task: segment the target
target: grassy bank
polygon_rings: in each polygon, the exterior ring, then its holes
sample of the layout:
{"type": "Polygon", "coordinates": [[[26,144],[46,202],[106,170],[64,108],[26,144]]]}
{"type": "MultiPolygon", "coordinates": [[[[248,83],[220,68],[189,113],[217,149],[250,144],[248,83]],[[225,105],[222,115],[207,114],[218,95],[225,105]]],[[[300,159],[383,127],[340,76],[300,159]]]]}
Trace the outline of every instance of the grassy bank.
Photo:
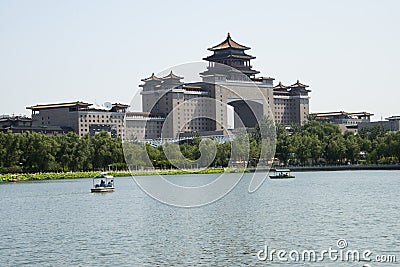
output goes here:
{"type": "Polygon", "coordinates": [[[72,172],[58,173],[50,172],[48,173],[22,173],[15,175],[17,174],[1,174],[0,177],[3,181],[7,181],[12,177],[16,178],[14,177],[16,176],[20,181],[37,180],[47,180],[66,179],[87,178],[91,177],[95,177],[98,173],[99,172],[72,172]]]}
{"type": "MultiPolygon", "coordinates": [[[[48,180],[67,179],[88,178],[92,178],[99,174],[97,172],[66,172],[54,173],[51,172],[47,173],[34,173],[30,174],[26,173],[18,174],[17,176],[20,181],[41,180],[48,180]]],[[[169,170],[160,170],[140,171],[134,172],[133,175],[136,176],[154,175],[158,174],[163,175],[168,175],[191,174],[207,174],[229,172],[233,172],[244,171],[234,168],[230,168],[226,169],[222,168],[210,168],[202,170],[179,170],[175,169],[169,170]]],[[[109,172],[107,173],[115,177],[120,177],[131,176],[131,173],[126,171],[120,171],[116,172],[109,172]]],[[[0,174],[0,178],[4,181],[8,181],[12,176],[15,176],[15,174],[0,174]]]]}
{"type": "MultiPolygon", "coordinates": [[[[209,168],[202,170],[194,170],[196,169],[186,170],[175,169],[167,170],[159,170],[137,171],[132,173],[125,171],[109,172],[107,173],[115,177],[139,176],[154,175],[170,175],[193,174],[205,174],[222,173],[245,172],[255,172],[254,168],[213,168],[209,168]]],[[[12,177],[17,176],[20,181],[45,180],[70,179],[87,178],[92,178],[99,174],[99,172],[67,172],[61,173],[49,172],[47,173],[25,173],[14,175],[16,174],[0,174],[0,179],[3,181],[7,181],[12,177]]],[[[283,168],[288,168],[295,172],[327,171],[364,170],[400,170],[400,164],[388,164],[386,165],[353,165],[331,166],[312,166],[296,167],[292,166],[283,168]]],[[[267,171],[268,169],[259,168],[258,171],[267,171]]],[[[272,167],[273,169],[277,167],[272,167]]]]}

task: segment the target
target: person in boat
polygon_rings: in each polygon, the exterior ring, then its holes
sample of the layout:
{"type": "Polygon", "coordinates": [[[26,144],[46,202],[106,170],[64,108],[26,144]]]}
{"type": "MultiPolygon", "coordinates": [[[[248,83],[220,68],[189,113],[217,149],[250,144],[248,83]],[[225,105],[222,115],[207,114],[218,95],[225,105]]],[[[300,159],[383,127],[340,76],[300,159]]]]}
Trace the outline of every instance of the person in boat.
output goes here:
{"type": "Polygon", "coordinates": [[[112,187],[113,185],[113,180],[112,180],[110,181],[109,181],[107,185],[108,187],[112,187]]]}
{"type": "Polygon", "coordinates": [[[105,181],[103,180],[101,180],[100,185],[100,187],[104,187],[105,185],[105,181]]]}

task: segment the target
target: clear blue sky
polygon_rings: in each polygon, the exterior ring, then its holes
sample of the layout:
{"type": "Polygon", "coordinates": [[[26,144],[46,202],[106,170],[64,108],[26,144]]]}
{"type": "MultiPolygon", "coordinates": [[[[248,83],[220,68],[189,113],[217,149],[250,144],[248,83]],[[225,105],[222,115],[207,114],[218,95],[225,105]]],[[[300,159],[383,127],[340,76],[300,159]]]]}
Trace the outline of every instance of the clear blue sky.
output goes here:
{"type": "Polygon", "coordinates": [[[171,66],[193,61],[198,61],[210,53],[205,49],[222,41],[230,31],[233,39],[252,48],[248,53],[257,56],[252,65],[265,76],[271,76],[285,84],[292,84],[298,79],[311,86],[311,112],[317,112],[341,110],[352,111],[368,111],[376,114],[375,119],[391,115],[400,115],[398,104],[400,93],[399,77],[400,47],[400,1],[305,1],[100,1],[10,1],[0,0],[0,81],[1,97],[0,114],[30,114],[24,107],[41,103],[81,100],[102,103],[107,101],[129,103],[134,94],[141,79],[171,66]]]}

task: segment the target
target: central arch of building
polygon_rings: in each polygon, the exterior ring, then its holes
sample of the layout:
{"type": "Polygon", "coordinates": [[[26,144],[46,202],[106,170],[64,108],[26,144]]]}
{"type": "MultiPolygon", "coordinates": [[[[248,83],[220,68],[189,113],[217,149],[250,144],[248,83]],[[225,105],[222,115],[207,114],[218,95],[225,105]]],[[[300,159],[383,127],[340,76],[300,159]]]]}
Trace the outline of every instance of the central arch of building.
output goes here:
{"type": "Polygon", "coordinates": [[[234,129],[241,128],[241,127],[254,128],[257,124],[263,117],[263,99],[249,99],[231,98],[227,98],[226,104],[233,107],[233,110],[227,112],[228,121],[233,118],[233,123],[234,129]]]}

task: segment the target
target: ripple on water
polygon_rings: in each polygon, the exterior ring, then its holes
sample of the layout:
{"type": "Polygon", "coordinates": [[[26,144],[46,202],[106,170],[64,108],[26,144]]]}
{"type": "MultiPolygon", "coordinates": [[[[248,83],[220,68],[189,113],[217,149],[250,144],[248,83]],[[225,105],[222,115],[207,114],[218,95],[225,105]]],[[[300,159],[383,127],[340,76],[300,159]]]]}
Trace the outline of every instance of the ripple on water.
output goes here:
{"type": "MultiPolygon", "coordinates": [[[[90,194],[91,179],[53,181],[46,183],[34,182],[0,186],[0,193],[7,204],[2,206],[2,230],[0,234],[0,266],[18,266],[23,264],[37,266],[197,266],[250,266],[261,265],[255,254],[267,243],[270,248],[290,250],[314,249],[319,250],[335,247],[338,238],[346,239],[351,249],[370,249],[377,253],[390,253],[399,255],[400,201],[398,192],[400,171],[356,171],[352,172],[331,172],[297,173],[295,179],[289,181],[269,180],[254,194],[247,194],[249,175],[227,196],[211,205],[193,209],[180,209],[161,204],[147,196],[129,178],[116,178],[117,190],[110,194],[90,194]]],[[[196,175],[189,178],[212,180],[216,175],[196,175]]],[[[278,266],[287,266],[286,263],[273,262],[278,266]]],[[[338,266],[332,262],[326,262],[326,266],[338,266]]]]}

